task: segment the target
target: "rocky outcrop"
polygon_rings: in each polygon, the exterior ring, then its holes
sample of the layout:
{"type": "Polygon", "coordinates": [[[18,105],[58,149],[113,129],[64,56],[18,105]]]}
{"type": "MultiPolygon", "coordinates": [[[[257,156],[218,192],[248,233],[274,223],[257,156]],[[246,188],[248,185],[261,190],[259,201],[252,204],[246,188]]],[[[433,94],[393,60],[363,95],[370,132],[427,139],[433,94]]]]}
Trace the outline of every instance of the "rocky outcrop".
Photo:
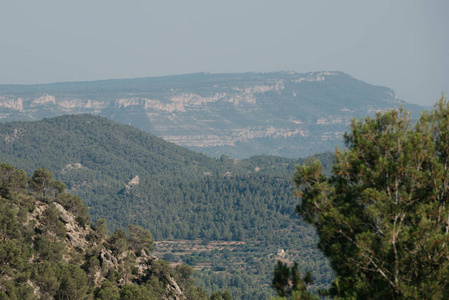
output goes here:
{"type": "Polygon", "coordinates": [[[6,143],[10,144],[14,142],[16,140],[20,138],[21,135],[22,137],[23,131],[24,133],[23,129],[19,128],[14,128],[12,134],[0,134],[0,138],[1,136],[5,141],[6,143]]]}
{"type": "MultiPolygon", "coordinates": [[[[134,250],[127,250],[117,255],[110,248],[107,242],[103,239],[93,238],[98,234],[86,225],[80,225],[76,220],[75,216],[64,208],[61,204],[54,202],[53,203],[59,213],[59,220],[63,222],[66,232],[64,242],[66,248],[64,258],[67,262],[71,261],[70,253],[77,252],[81,252],[84,254],[97,252],[97,256],[100,262],[101,268],[96,270],[91,276],[98,288],[105,279],[105,274],[103,270],[121,270],[119,274],[125,274],[124,270],[129,269],[129,262],[133,260],[133,267],[138,271],[119,278],[118,279],[120,287],[135,282],[153,273],[154,264],[159,259],[143,250],[139,252],[137,258],[134,250]]],[[[161,299],[170,299],[183,300],[187,298],[175,279],[170,274],[170,272],[158,273],[158,275],[164,277],[160,280],[165,283],[165,291],[161,299]]],[[[50,204],[44,202],[38,201],[34,206],[33,212],[26,219],[41,231],[45,230],[45,212],[49,207],[50,204]]],[[[41,298],[40,290],[30,280],[29,284],[35,289],[35,294],[41,298]]],[[[129,184],[137,184],[138,180],[137,175],[129,184]]],[[[51,232],[47,233],[54,239],[56,238],[51,232]]],[[[82,261],[78,264],[83,265],[86,263],[82,261]]]]}
{"type": "Polygon", "coordinates": [[[0,96],[0,108],[6,108],[14,110],[21,112],[23,111],[23,102],[22,98],[17,98],[5,96],[0,96]]]}
{"type": "Polygon", "coordinates": [[[124,192],[129,192],[132,188],[140,183],[140,178],[137,174],[132,180],[127,183],[129,184],[126,184],[124,188],[124,192]]]}
{"type": "Polygon", "coordinates": [[[80,164],[82,163],[74,163],[72,164],[67,164],[61,171],[62,174],[64,174],[72,170],[75,170],[83,168],[84,167],[80,164]]]}
{"type": "Polygon", "coordinates": [[[56,103],[55,96],[46,94],[32,100],[30,107],[34,107],[41,106],[47,104],[54,104],[56,103]]]}

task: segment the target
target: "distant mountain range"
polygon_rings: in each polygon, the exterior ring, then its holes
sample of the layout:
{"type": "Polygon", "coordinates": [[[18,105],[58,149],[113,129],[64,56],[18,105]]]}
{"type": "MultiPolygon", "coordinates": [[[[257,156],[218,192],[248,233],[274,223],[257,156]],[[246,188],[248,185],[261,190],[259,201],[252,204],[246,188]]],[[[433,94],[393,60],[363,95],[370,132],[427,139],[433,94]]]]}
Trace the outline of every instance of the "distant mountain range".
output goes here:
{"type": "Polygon", "coordinates": [[[341,72],[317,72],[302,74],[291,72],[270,73],[218,74],[195,74],[148,78],[27,85],[0,85],[0,121],[18,121],[35,120],[67,114],[89,113],[103,116],[115,121],[133,126],[190,149],[217,157],[224,154],[234,158],[242,158],[262,154],[277,155],[294,158],[334,149],[335,145],[342,145],[341,138],[352,118],[360,118],[386,109],[403,105],[405,109],[412,111],[412,116],[418,116],[422,107],[398,100],[391,89],[368,84],[341,72]]]}

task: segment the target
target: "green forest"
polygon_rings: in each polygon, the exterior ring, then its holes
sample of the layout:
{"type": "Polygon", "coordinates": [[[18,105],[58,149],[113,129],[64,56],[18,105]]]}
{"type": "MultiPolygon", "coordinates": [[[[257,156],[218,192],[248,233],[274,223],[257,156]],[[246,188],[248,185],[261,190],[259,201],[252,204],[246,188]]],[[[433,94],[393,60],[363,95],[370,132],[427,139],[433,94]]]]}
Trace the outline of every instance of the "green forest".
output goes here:
{"type": "MultiPolygon", "coordinates": [[[[228,289],[236,299],[269,299],[273,294],[270,283],[278,249],[286,249],[285,261],[303,261],[306,268],[317,270],[316,288],[329,285],[333,275],[328,262],[316,248],[317,238],[312,227],[307,227],[295,213],[297,200],[293,193],[294,187],[292,176],[297,164],[306,161],[270,156],[257,156],[242,160],[232,159],[224,155],[219,158],[213,158],[187,150],[129,126],[118,124],[101,117],[86,115],[69,115],[35,122],[12,122],[0,124],[0,160],[25,170],[30,177],[36,168],[45,168],[54,173],[55,178],[67,185],[67,191],[82,198],[89,208],[89,214],[93,222],[105,218],[110,232],[126,228],[130,223],[149,229],[156,241],[188,241],[193,246],[180,252],[160,246],[155,249],[160,257],[167,255],[173,263],[188,263],[196,268],[195,276],[197,283],[210,293],[218,289],[228,289]],[[220,250],[194,246],[211,244],[216,241],[227,242],[220,250]],[[232,246],[232,242],[246,242],[236,247],[232,246]],[[138,175],[138,184],[130,183],[138,175]]],[[[331,153],[318,155],[329,170],[332,160],[331,153]]]]}

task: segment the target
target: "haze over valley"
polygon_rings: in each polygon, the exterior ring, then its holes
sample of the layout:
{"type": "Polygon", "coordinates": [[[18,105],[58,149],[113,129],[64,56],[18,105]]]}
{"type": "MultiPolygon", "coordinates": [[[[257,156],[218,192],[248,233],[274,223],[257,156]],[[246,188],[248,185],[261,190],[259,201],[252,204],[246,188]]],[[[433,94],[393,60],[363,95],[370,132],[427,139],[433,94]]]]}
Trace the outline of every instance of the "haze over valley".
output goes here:
{"type": "Polygon", "coordinates": [[[0,228],[0,299],[197,300],[391,299],[449,299],[449,104],[445,96],[449,91],[448,0],[368,1],[347,0],[225,1],[85,1],[3,1],[0,5],[0,228]]]}

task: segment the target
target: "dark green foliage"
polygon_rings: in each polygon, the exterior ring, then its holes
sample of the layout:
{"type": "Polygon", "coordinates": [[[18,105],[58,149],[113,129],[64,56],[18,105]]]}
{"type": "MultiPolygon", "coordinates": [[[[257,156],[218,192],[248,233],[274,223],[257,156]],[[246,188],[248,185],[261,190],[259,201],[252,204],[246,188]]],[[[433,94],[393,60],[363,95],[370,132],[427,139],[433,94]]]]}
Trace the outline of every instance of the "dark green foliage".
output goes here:
{"type": "Polygon", "coordinates": [[[3,225],[0,229],[0,236],[2,240],[7,240],[15,238],[20,238],[20,223],[17,221],[24,221],[22,220],[18,220],[17,215],[18,217],[19,208],[17,205],[6,199],[0,197],[0,207],[1,211],[0,218],[1,224],[3,225]]]}
{"type": "Polygon", "coordinates": [[[51,240],[45,236],[41,235],[35,239],[34,246],[35,253],[39,256],[41,262],[42,261],[58,262],[62,260],[64,246],[60,243],[55,240],[51,240]]]}
{"type": "Polygon", "coordinates": [[[290,267],[285,263],[278,261],[276,266],[274,270],[274,276],[272,284],[278,295],[279,296],[285,298],[298,299],[318,299],[318,297],[312,295],[308,290],[308,286],[312,284],[313,280],[311,272],[309,270],[301,279],[301,275],[298,263],[294,262],[290,267]]]}
{"type": "Polygon", "coordinates": [[[5,197],[11,192],[17,192],[26,188],[27,186],[27,178],[26,173],[22,170],[17,170],[12,166],[8,164],[0,163],[0,196],[5,197]]]}
{"type": "Polygon", "coordinates": [[[194,270],[192,266],[188,265],[179,265],[176,267],[176,271],[178,276],[178,282],[181,284],[187,284],[189,280],[191,280],[194,273],[194,270]]]}
{"type": "Polygon", "coordinates": [[[113,253],[117,255],[121,254],[128,249],[128,240],[125,232],[121,229],[117,229],[116,232],[109,237],[108,242],[110,248],[113,252],[113,253]]]}
{"type": "Polygon", "coordinates": [[[449,295],[449,222],[449,104],[443,98],[430,113],[423,113],[419,121],[413,126],[407,112],[395,110],[377,114],[376,118],[369,118],[359,121],[353,121],[350,132],[345,135],[347,150],[335,152],[335,164],[330,177],[323,176],[319,162],[311,162],[298,168],[295,178],[302,201],[297,209],[305,219],[316,227],[320,238],[318,246],[330,259],[337,276],[328,294],[336,297],[364,299],[446,299],[449,295]]]}
{"type": "Polygon", "coordinates": [[[121,289],[120,294],[120,299],[127,300],[156,300],[157,298],[156,296],[152,295],[152,293],[147,289],[143,286],[133,285],[126,285],[121,289]]]}
{"type": "Polygon", "coordinates": [[[183,238],[194,239],[201,238],[211,240],[245,240],[249,238],[275,238],[272,231],[290,225],[289,220],[293,213],[291,206],[294,202],[291,191],[293,185],[284,177],[259,174],[252,174],[227,177],[207,177],[196,180],[187,180],[180,178],[178,182],[165,182],[158,184],[146,179],[142,180],[140,185],[134,188],[129,194],[121,196],[114,204],[131,214],[137,216],[142,225],[150,229],[157,239],[172,238],[183,238]],[[144,210],[138,203],[144,199],[148,205],[144,210]],[[127,199],[129,206],[123,207],[124,200],[127,199]]]}
{"type": "Polygon", "coordinates": [[[118,287],[113,284],[107,280],[104,280],[101,285],[101,288],[96,292],[95,299],[102,300],[118,300],[120,297],[119,291],[118,287]]]}
{"type": "Polygon", "coordinates": [[[287,288],[291,288],[290,285],[291,285],[290,278],[290,269],[287,265],[280,261],[279,260],[276,267],[274,270],[273,286],[279,296],[284,297],[288,295],[288,293],[287,288]]]}
{"type": "Polygon", "coordinates": [[[51,186],[53,181],[53,175],[51,172],[44,168],[39,168],[34,171],[34,172],[31,178],[30,183],[30,188],[34,191],[44,196],[51,186]]]}
{"type": "Polygon", "coordinates": [[[57,277],[58,267],[56,263],[47,260],[39,264],[34,265],[32,273],[32,278],[35,283],[39,286],[41,291],[45,296],[50,297],[55,294],[59,287],[59,282],[57,277]]]}
{"type": "Polygon", "coordinates": [[[2,273],[5,273],[2,275],[10,275],[9,273],[14,269],[23,270],[25,266],[26,260],[26,253],[23,253],[23,247],[18,240],[12,240],[5,242],[0,245],[0,263],[3,267],[2,273]]]}
{"type": "Polygon", "coordinates": [[[155,261],[154,268],[151,270],[152,274],[158,275],[159,278],[163,278],[168,276],[168,275],[172,274],[172,270],[168,262],[161,260],[155,261]]]}
{"type": "Polygon", "coordinates": [[[75,299],[73,300],[81,299],[85,299],[88,297],[87,292],[88,288],[87,283],[87,276],[80,267],[71,264],[60,267],[57,275],[59,283],[60,282],[58,290],[56,292],[55,299],[75,299]]]}
{"type": "Polygon", "coordinates": [[[171,262],[177,262],[179,261],[179,257],[175,255],[172,253],[166,253],[163,255],[163,259],[166,261],[171,262]]]}
{"type": "Polygon", "coordinates": [[[50,185],[53,189],[55,192],[54,198],[55,197],[56,197],[60,194],[64,192],[66,189],[66,185],[59,181],[52,181],[50,185]]]}
{"type": "Polygon", "coordinates": [[[11,300],[35,300],[39,299],[34,295],[34,289],[26,283],[16,282],[12,281],[14,280],[9,280],[5,278],[0,278],[0,283],[3,287],[2,291],[0,291],[0,299],[11,300]]]}
{"type": "Polygon", "coordinates": [[[192,285],[187,286],[186,289],[185,293],[187,297],[187,299],[192,300],[208,300],[208,297],[206,292],[200,287],[198,287],[192,284],[192,285]]]}
{"type": "Polygon", "coordinates": [[[227,291],[221,292],[223,291],[219,291],[212,293],[212,295],[210,296],[210,300],[232,300],[232,298],[231,294],[227,291]]]}
{"type": "Polygon", "coordinates": [[[56,207],[54,203],[51,203],[43,213],[43,217],[41,221],[44,226],[43,225],[43,230],[47,232],[48,233],[54,233],[60,238],[61,238],[65,237],[65,233],[66,233],[64,224],[60,219],[61,213],[56,207]]]}
{"type": "Polygon", "coordinates": [[[139,226],[135,226],[131,223],[128,228],[129,239],[129,247],[133,250],[138,254],[142,252],[140,251],[146,251],[148,253],[152,251],[153,249],[153,243],[154,241],[150,231],[139,226]]]}
{"type": "Polygon", "coordinates": [[[108,235],[108,230],[105,219],[98,219],[96,223],[93,226],[93,228],[97,234],[98,238],[98,239],[102,240],[104,238],[108,235]]]}

